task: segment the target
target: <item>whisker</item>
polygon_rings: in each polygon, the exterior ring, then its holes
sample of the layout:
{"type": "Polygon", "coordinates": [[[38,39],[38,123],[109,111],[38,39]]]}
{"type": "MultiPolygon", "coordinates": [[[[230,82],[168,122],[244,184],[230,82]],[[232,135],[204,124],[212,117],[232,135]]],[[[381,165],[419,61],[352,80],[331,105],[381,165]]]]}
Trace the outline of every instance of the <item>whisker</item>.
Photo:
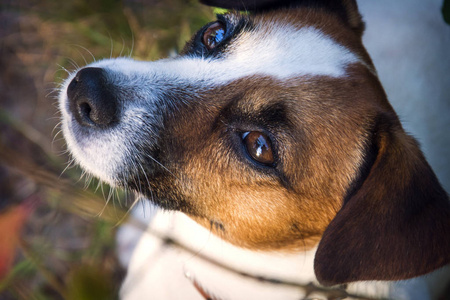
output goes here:
{"type": "MultiPolygon", "coordinates": [[[[54,139],[52,142],[52,144],[59,143],[61,141],[65,141],[65,138],[63,137],[59,137],[61,138],[54,139]]],[[[63,153],[61,154],[65,154],[69,152],[68,150],[65,150],[61,152],[63,153]]],[[[61,130],[58,132],[58,134],[63,131],[61,130]]]]}
{"type": "Polygon", "coordinates": [[[125,48],[125,41],[123,37],[124,36],[121,36],[122,42],[122,48],[119,54],[119,57],[121,57],[123,52],[125,48]]]}
{"type": "Polygon", "coordinates": [[[104,186],[102,181],[100,181],[101,192],[104,199],[108,199],[107,198],[105,195],[104,186]]]}
{"type": "Polygon", "coordinates": [[[71,72],[66,69],[66,68],[59,64],[56,65],[59,66],[61,70],[65,71],[68,75],[69,77],[71,74],[71,72]]]}
{"type": "Polygon", "coordinates": [[[75,163],[75,158],[71,158],[68,163],[66,167],[63,170],[59,176],[60,179],[64,173],[70,168],[73,167],[74,161],[75,163]]]}
{"type": "Polygon", "coordinates": [[[58,124],[52,131],[53,138],[51,142],[52,145],[54,145],[56,141],[59,141],[64,138],[63,137],[57,138],[59,134],[60,135],[62,133],[62,129],[59,129],[56,133],[55,135],[54,132],[60,124],[58,124]]]}
{"type": "Polygon", "coordinates": [[[111,48],[110,53],[110,59],[114,58],[113,57],[114,43],[111,35],[108,31],[108,33],[110,40],[110,44],[111,48]]]}
{"type": "Polygon", "coordinates": [[[45,98],[48,98],[51,94],[56,93],[60,91],[60,89],[56,88],[51,88],[49,93],[45,95],[45,98]]]}
{"type": "Polygon", "coordinates": [[[84,184],[83,189],[86,190],[89,188],[89,184],[88,182],[90,174],[87,172],[83,170],[82,173],[82,177],[85,177],[85,181],[84,184]]]}
{"type": "Polygon", "coordinates": [[[170,170],[157,160],[150,155],[151,154],[144,153],[144,155],[152,160],[160,166],[169,173],[176,178],[179,179],[176,175],[171,172],[170,170]]]}
{"type": "Polygon", "coordinates": [[[119,203],[121,209],[123,206],[123,204],[120,197],[119,191],[118,187],[116,190],[115,188],[115,191],[118,203],[119,203]]]}
{"type": "MultiPolygon", "coordinates": [[[[103,188],[103,184],[102,187],[102,193],[104,197],[106,200],[104,205],[100,212],[99,212],[97,216],[101,216],[104,212],[108,206],[112,198],[114,193],[113,192],[113,187],[109,187],[109,190],[108,195],[106,198],[103,188]]],[[[114,199],[113,201],[113,206],[114,204],[114,199]]]]}
{"type": "Polygon", "coordinates": [[[154,195],[152,189],[150,189],[151,198],[151,202],[154,203],[156,203],[154,197],[154,195]]]}
{"type": "Polygon", "coordinates": [[[138,164],[142,171],[144,175],[147,182],[149,189],[151,185],[150,184],[149,180],[143,167],[141,163],[138,162],[138,164]]]}
{"type": "Polygon", "coordinates": [[[77,183],[81,181],[84,177],[86,175],[86,171],[82,169],[82,171],[80,175],[80,177],[77,182],[77,183]]]}
{"type": "Polygon", "coordinates": [[[93,60],[93,62],[96,62],[95,56],[93,54],[90,50],[83,46],[82,45],[74,44],[74,46],[78,47],[84,50],[89,53],[93,60]]]}
{"type": "Polygon", "coordinates": [[[86,188],[88,188],[91,184],[94,177],[92,174],[88,174],[86,178],[86,188]]]}
{"type": "MultiPolygon", "coordinates": [[[[137,174],[138,186],[137,186],[139,193],[140,194],[142,195],[143,194],[142,189],[141,180],[139,174],[139,172],[137,172],[137,174]]],[[[136,166],[135,167],[136,169],[136,166]]]]}
{"type": "Polygon", "coordinates": [[[129,53],[128,57],[131,58],[133,54],[135,41],[134,38],[134,34],[135,33],[131,32],[132,36],[132,44],[131,49],[129,53]]]}
{"type": "MultiPolygon", "coordinates": [[[[146,218],[145,202],[146,201],[140,201],[140,202],[142,209],[142,210],[144,214],[144,218],[146,218]]],[[[140,200],[144,199],[145,198],[141,197],[140,200]]]]}
{"type": "MultiPolygon", "coordinates": [[[[52,131],[51,130],[51,135],[54,135],[55,138],[61,131],[62,133],[62,129],[61,128],[60,130],[62,123],[61,119],[54,127],[52,131]],[[54,134],[56,129],[57,131],[58,127],[60,129],[56,134],[55,136],[54,134]]],[[[55,119],[59,119],[60,118],[54,117],[55,119]]]]}
{"type": "MultiPolygon", "coordinates": [[[[67,145],[63,145],[66,146],[66,149],[59,151],[56,153],[58,156],[64,156],[68,154],[69,152],[68,148],[67,150],[67,145]]],[[[65,139],[61,138],[56,141],[58,141],[62,140],[65,141],[65,139]]]]}
{"type": "Polygon", "coordinates": [[[116,188],[114,187],[110,187],[110,189],[108,197],[111,197],[111,199],[113,207],[116,217],[117,218],[119,218],[119,216],[117,212],[118,212],[118,210],[116,206],[115,196],[115,192],[116,188]]]}
{"type": "Polygon", "coordinates": [[[73,59],[69,58],[69,60],[68,58],[69,62],[75,69],[76,70],[80,69],[80,67],[73,59]]]}
{"type": "Polygon", "coordinates": [[[94,192],[97,192],[99,189],[102,183],[103,182],[99,181],[96,188],[95,188],[94,192]]]}
{"type": "MultiPolygon", "coordinates": [[[[55,112],[53,115],[53,117],[49,117],[44,120],[48,121],[59,120],[61,119],[59,115],[61,113],[59,112],[55,112]]],[[[60,121],[59,123],[61,123],[60,121]]]]}
{"type": "Polygon", "coordinates": [[[115,227],[116,227],[122,224],[127,217],[128,219],[128,217],[131,213],[136,204],[142,199],[144,199],[140,196],[135,198],[130,208],[126,211],[124,215],[114,226],[115,227]]]}
{"type": "Polygon", "coordinates": [[[85,65],[89,64],[88,63],[85,57],[82,53],[80,53],[82,52],[77,49],[76,51],[80,54],[84,61],[85,65]]]}

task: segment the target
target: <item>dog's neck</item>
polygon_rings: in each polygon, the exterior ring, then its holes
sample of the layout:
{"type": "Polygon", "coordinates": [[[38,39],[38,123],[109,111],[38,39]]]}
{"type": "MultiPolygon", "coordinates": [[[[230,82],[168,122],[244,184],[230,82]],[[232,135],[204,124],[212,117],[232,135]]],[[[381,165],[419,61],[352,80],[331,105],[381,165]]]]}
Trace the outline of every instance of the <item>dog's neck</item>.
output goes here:
{"type": "MultiPolygon", "coordinates": [[[[161,212],[156,215],[149,228],[153,231],[161,238],[167,238],[173,243],[174,247],[178,247],[187,252],[192,252],[192,256],[209,262],[217,267],[228,266],[230,273],[233,270],[246,275],[253,275],[256,277],[265,276],[265,274],[271,274],[272,279],[280,279],[288,281],[310,282],[315,280],[313,268],[313,263],[316,247],[308,251],[298,252],[252,251],[235,246],[221,239],[202,226],[201,226],[183,213],[173,212],[161,212]]],[[[186,260],[186,268],[188,269],[190,262],[186,260]]]]}
{"type": "MultiPolygon", "coordinates": [[[[212,296],[216,296],[221,299],[246,299],[250,295],[255,296],[255,290],[262,294],[255,299],[270,299],[270,295],[278,295],[280,285],[268,282],[294,282],[305,283],[316,282],[313,269],[313,264],[315,249],[304,252],[290,253],[249,251],[232,245],[219,238],[203,227],[198,224],[182,213],[174,212],[158,212],[153,218],[148,229],[139,243],[133,255],[131,266],[137,266],[148,265],[149,258],[152,264],[158,265],[154,268],[146,268],[145,279],[128,278],[122,289],[123,296],[131,297],[134,289],[141,282],[160,282],[149,287],[153,294],[159,295],[159,287],[166,288],[161,282],[175,280],[177,285],[181,285],[185,294],[190,292],[194,295],[198,293],[194,286],[194,281],[212,296]],[[171,279],[162,278],[169,272],[171,279]],[[234,286],[233,291],[227,290],[228,286],[234,286]],[[160,271],[159,267],[164,268],[165,272],[160,271]],[[144,259],[137,263],[136,259],[144,259]]],[[[287,288],[286,294],[298,293],[297,289],[287,288]]],[[[140,273],[135,270],[129,270],[130,273],[140,273]]],[[[191,299],[184,294],[185,299],[191,299]]]]}
{"type": "MultiPolygon", "coordinates": [[[[293,253],[249,251],[232,245],[220,239],[182,213],[175,212],[159,212],[153,217],[151,213],[146,212],[146,222],[151,218],[151,222],[133,254],[129,274],[140,274],[144,277],[128,276],[122,288],[122,295],[132,300],[134,291],[148,290],[152,295],[164,297],[167,287],[173,282],[181,293],[179,296],[188,299],[199,297],[198,287],[213,299],[248,299],[249,295],[256,296],[256,299],[273,299],[282,296],[288,299],[304,295],[308,292],[308,288],[304,289],[300,286],[310,287],[318,284],[314,273],[313,264],[316,248],[306,251],[293,253]],[[146,272],[142,273],[135,268],[143,268],[146,272]],[[232,291],[227,287],[233,286],[232,291]],[[154,266],[149,269],[148,264],[154,266]]],[[[346,287],[339,287],[343,293],[376,297],[390,297],[394,295],[402,295],[414,293],[420,295],[421,285],[421,278],[399,282],[361,282],[350,284],[346,287]]],[[[312,294],[319,299],[326,299],[326,295],[317,291],[312,294]]]]}

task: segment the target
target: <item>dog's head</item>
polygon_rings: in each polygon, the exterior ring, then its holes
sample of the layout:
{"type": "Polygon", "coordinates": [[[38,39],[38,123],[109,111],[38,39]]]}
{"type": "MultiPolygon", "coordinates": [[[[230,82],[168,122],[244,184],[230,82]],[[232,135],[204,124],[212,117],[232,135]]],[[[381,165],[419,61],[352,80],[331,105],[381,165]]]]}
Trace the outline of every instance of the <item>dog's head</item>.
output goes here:
{"type": "Polygon", "coordinates": [[[405,133],[378,80],[373,65],[361,42],[363,24],[354,1],[215,1],[204,0],[209,4],[251,12],[224,14],[197,32],[178,57],[151,62],[140,62],[123,58],[103,60],[92,64],[70,76],[62,88],[60,106],[63,117],[63,131],[70,150],[79,164],[89,172],[114,185],[133,189],[166,209],[180,210],[225,239],[239,246],[264,250],[309,248],[319,243],[315,264],[317,277],[322,283],[333,284],[359,280],[387,280],[408,278],[426,273],[450,262],[450,211],[448,198],[413,139],[405,133]]]}

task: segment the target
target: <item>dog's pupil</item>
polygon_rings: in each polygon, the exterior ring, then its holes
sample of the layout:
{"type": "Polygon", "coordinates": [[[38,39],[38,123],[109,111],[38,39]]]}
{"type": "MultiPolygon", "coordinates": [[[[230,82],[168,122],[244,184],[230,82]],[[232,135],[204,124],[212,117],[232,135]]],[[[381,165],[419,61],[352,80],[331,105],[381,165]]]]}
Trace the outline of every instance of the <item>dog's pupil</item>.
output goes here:
{"type": "Polygon", "coordinates": [[[206,29],[203,36],[203,42],[205,46],[209,49],[213,49],[214,48],[223,40],[225,33],[225,29],[223,24],[219,22],[215,22],[206,29]]]}
{"type": "Polygon", "coordinates": [[[254,131],[249,132],[245,132],[243,136],[245,145],[250,156],[256,161],[263,164],[270,165],[274,164],[274,158],[272,148],[269,140],[267,136],[260,132],[254,131]]]}

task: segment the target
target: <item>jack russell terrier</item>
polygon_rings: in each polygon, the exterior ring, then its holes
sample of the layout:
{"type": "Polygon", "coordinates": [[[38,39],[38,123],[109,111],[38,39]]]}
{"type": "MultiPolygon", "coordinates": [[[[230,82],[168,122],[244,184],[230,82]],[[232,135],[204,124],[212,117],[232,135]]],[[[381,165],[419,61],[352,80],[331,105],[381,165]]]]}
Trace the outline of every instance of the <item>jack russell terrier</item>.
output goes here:
{"type": "Polygon", "coordinates": [[[292,299],[333,297],[327,292],[292,283],[299,282],[341,287],[345,297],[359,293],[368,296],[424,299],[421,283],[427,281],[425,274],[444,272],[441,268],[450,263],[450,204],[448,194],[444,191],[413,138],[405,133],[382,88],[371,60],[361,42],[364,25],[354,0],[295,1],[291,0],[202,0],[206,4],[233,10],[198,31],[177,57],[153,62],[142,62],[124,58],[101,60],[74,72],[63,84],[59,100],[64,135],[72,155],[85,170],[112,185],[136,191],[164,210],[176,213],[155,213],[147,237],[141,241],[121,292],[123,299],[292,299]]]}

